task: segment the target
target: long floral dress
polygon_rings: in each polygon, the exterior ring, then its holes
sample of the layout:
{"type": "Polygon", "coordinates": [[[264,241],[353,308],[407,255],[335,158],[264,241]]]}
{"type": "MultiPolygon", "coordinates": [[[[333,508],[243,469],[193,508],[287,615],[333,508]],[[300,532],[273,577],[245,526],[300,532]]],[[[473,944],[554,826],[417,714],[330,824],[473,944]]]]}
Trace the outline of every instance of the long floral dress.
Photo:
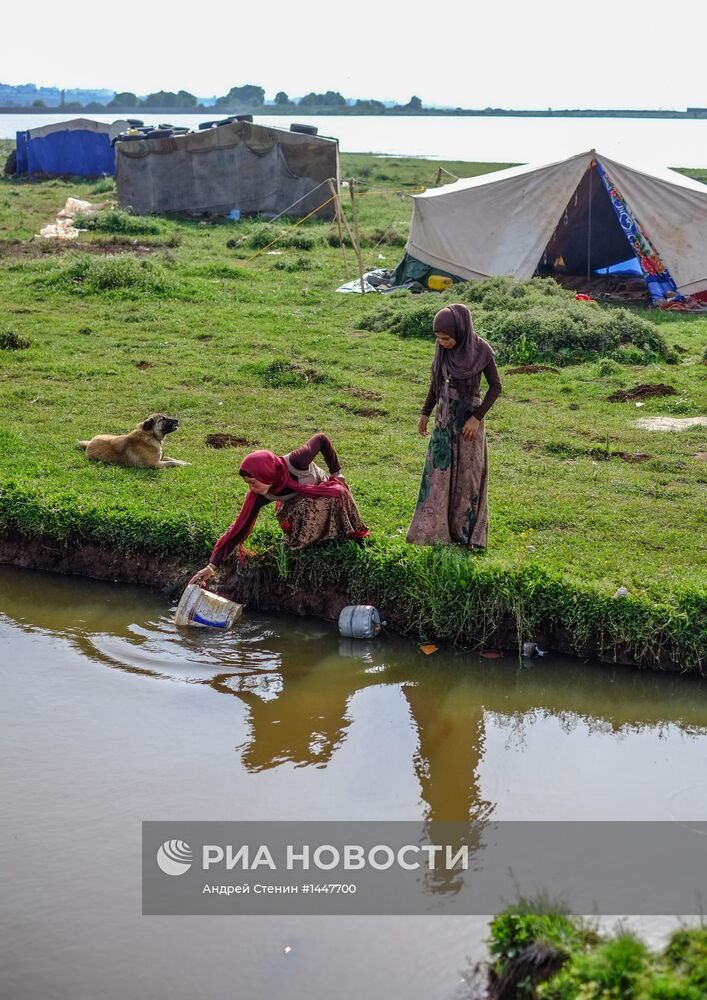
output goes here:
{"type": "Polygon", "coordinates": [[[455,543],[467,546],[486,547],[488,532],[488,457],[484,421],[482,420],[474,438],[469,442],[462,437],[461,430],[470,413],[469,407],[461,399],[450,399],[450,420],[447,426],[441,427],[436,424],[432,430],[415,511],[406,538],[408,542],[420,544],[455,543]]]}
{"type": "MultiPolygon", "coordinates": [[[[276,516],[285,536],[285,544],[292,549],[299,549],[316,542],[347,538],[363,538],[369,535],[352,494],[348,492],[346,496],[332,498],[324,497],[310,498],[295,494],[276,502],[276,516]]],[[[319,483],[330,477],[313,462],[305,473],[297,469],[288,461],[290,472],[298,478],[301,483],[308,485],[319,483]]]]}

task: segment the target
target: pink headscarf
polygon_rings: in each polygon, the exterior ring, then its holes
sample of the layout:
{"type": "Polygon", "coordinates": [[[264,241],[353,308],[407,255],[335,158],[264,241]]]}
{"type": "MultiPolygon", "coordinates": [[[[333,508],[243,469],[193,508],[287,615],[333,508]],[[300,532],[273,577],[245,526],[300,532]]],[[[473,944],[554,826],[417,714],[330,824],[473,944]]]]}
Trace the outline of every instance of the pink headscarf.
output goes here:
{"type": "MultiPolygon", "coordinates": [[[[316,485],[302,485],[291,474],[285,459],[267,450],[260,450],[248,454],[242,461],[239,471],[269,486],[269,494],[293,492],[308,497],[345,497],[349,492],[348,486],[339,480],[333,478],[316,485]]],[[[249,534],[255,524],[255,507],[258,495],[249,489],[237,519],[230,531],[238,531],[250,523],[250,527],[244,538],[249,534]]]]}
{"type": "Polygon", "coordinates": [[[348,491],[347,486],[338,480],[330,479],[318,485],[302,485],[291,474],[285,459],[267,450],[260,450],[248,454],[243,460],[240,466],[239,472],[270,486],[270,492],[277,494],[285,491],[294,492],[307,496],[344,496],[348,491]]]}

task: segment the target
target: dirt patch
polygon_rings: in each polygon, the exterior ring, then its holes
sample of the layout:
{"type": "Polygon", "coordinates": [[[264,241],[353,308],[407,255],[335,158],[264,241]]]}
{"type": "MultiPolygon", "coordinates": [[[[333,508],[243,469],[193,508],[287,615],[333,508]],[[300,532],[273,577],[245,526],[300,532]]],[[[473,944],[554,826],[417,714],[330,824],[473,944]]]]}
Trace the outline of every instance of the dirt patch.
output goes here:
{"type": "Polygon", "coordinates": [[[642,429],[653,431],[678,431],[696,426],[707,426],[707,417],[702,416],[700,417],[682,418],[664,417],[646,418],[640,419],[636,422],[636,426],[642,429]]]}
{"type": "Polygon", "coordinates": [[[145,361],[144,360],[135,363],[135,366],[140,370],[145,370],[155,366],[155,362],[145,361]]]}
{"type": "Polygon", "coordinates": [[[707,452],[699,452],[695,453],[694,458],[699,461],[707,461],[707,452]]]}
{"type": "Polygon", "coordinates": [[[630,389],[617,391],[608,397],[608,400],[614,402],[627,402],[652,398],[676,395],[677,391],[674,387],[664,384],[641,384],[630,389]]]}
{"type": "Polygon", "coordinates": [[[380,391],[370,390],[354,387],[344,390],[354,397],[371,401],[383,401],[383,395],[380,391]]]}
{"type": "Polygon", "coordinates": [[[636,464],[650,460],[653,456],[646,453],[633,453],[619,452],[614,454],[623,461],[632,464],[636,464]]]}
{"type": "Polygon", "coordinates": [[[227,433],[220,432],[208,435],[205,439],[206,446],[216,449],[231,448],[238,448],[255,443],[251,440],[227,433]]]}
{"type": "Polygon", "coordinates": [[[521,374],[535,374],[544,372],[559,373],[559,369],[549,366],[534,364],[529,364],[506,370],[506,375],[521,374]]]}
{"type": "Polygon", "coordinates": [[[360,416],[372,418],[373,417],[384,416],[388,415],[388,411],[381,407],[373,407],[355,406],[345,403],[339,403],[339,406],[347,412],[360,416]]]}
{"type": "Polygon", "coordinates": [[[677,343],[673,343],[673,349],[678,353],[684,355],[689,353],[688,349],[683,347],[677,343]]]}
{"type": "Polygon", "coordinates": [[[35,258],[60,255],[70,252],[77,252],[101,255],[108,254],[133,253],[139,255],[150,254],[167,246],[167,243],[142,244],[137,241],[124,238],[117,238],[109,240],[96,240],[88,242],[69,242],[51,239],[22,241],[16,240],[0,241],[0,259],[35,258]]]}
{"type": "Polygon", "coordinates": [[[212,334],[199,334],[196,339],[202,341],[206,341],[214,339],[212,334]]]}

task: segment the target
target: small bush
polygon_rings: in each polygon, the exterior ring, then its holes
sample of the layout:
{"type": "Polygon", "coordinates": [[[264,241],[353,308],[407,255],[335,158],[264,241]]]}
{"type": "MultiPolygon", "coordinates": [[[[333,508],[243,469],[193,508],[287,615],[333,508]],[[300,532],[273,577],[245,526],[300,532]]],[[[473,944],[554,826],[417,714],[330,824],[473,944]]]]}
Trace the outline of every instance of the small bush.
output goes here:
{"type": "Polygon", "coordinates": [[[91,190],[91,194],[99,194],[113,192],[114,188],[114,182],[112,178],[106,177],[95,185],[91,190]]]}
{"type": "Polygon", "coordinates": [[[361,239],[361,245],[367,247],[374,248],[382,244],[397,247],[404,247],[407,242],[407,235],[392,228],[383,229],[377,228],[368,233],[362,234],[361,239]]]}
{"type": "Polygon", "coordinates": [[[597,374],[601,377],[610,377],[622,372],[621,366],[617,362],[610,358],[602,358],[597,365],[597,374]]]}
{"type": "Polygon", "coordinates": [[[0,349],[11,351],[28,349],[31,345],[28,339],[12,331],[0,332],[0,349]]]}
{"type": "Polygon", "coordinates": [[[242,365],[240,370],[245,373],[255,375],[268,387],[278,387],[301,388],[309,384],[319,384],[332,381],[328,375],[320,372],[314,367],[284,359],[276,359],[271,362],[254,363],[242,365]]]}
{"type": "Polygon", "coordinates": [[[524,282],[509,278],[493,278],[486,281],[460,283],[440,295],[393,300],[361,322],[362,328],[377,331],[388,330],[404,337],[432,338],[432,321],[436,312],[449,302],[462,301],[470,306],[477,332],[492,344],[501,363],[525,364],[546,361],[561,365],[573,364],[604,356],[625,363],[646,364],[657,360],[674,361],[677,357],[656,325],[630,311],[577,301],[573,293],[561,288],[553,279],[533,279],[524,282]]]}
{"type": "Polygon", "coordinates": [[[78,254],[66,258],[60,267],[39,279],[49,285],[61,290],[91,294],[105,292],[130,290],[143,293],[166,294],[171,290],[171,282],[163,267],[153,261],[131,257],[106,255],[102,257],[78,254]]]}
{"type": "Polygon", "coordinates": [[[342,238],[340,241],[338,231],[330,231],[326,237],[326,241],[330,247],[338,248],[343,241],[343,245],[348,248],[352,248],[352,243],[347,233],[342,233],[342,238]]]}
{"type": "Polygon", "coordinates": [[[274,266],[275,269],[292,273],[307,270],[311,270],[313,266],[310,261],[305,258],[300,257],[293,261],[277,261],[274,266]]]}
{"type": "Polygon", "coordinates": [[[147,218],[133,216],[124,210],[114,207],[105,209],[93,215],[76,214],[74,222],[77,228],[91,231],[127,235],[152,235],[160,233],[162,229],[161,225],[155,220],[147,218]]]}
{"type": "Polygon", "coordinates": [[[575,953],[570,963],[538,991],[541,996],[553,1000],[572,1000],[584,996],[602,998],[614,998],[618,1000],[645,997],[643,987],[650,972],[650,954],[645,944],[632,934],[624,932],[586,953],[575,953]],[[589,987],[592,991],[588,993],[582,987],[589,987]]]}
{"type": "Polygon", "coordinates": [[[307,251],[313,249],[320,242],[318,238],[307,233],[294,230],[290,232],[269,224],[261,224],[256,226],[246,242],[253,249],[263,249],[272,243],[280,247],[297,249],[307,251]]]}

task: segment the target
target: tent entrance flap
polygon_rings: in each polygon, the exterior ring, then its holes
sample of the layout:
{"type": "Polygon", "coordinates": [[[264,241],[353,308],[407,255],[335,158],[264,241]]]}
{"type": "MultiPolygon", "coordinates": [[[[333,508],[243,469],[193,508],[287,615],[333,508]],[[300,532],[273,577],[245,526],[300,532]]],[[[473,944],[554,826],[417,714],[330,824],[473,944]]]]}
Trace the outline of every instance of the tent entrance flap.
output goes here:
{"type": "Polygon", "coordinates": [[[601,269],[609,268],[626,260],[631,254],[632,249],[626,235],[622,229],[595,162],[591,163],[565,208],[538,264],[537,273],[541,275],[553,275],[564,274],[588,277],[601,269]]]}

